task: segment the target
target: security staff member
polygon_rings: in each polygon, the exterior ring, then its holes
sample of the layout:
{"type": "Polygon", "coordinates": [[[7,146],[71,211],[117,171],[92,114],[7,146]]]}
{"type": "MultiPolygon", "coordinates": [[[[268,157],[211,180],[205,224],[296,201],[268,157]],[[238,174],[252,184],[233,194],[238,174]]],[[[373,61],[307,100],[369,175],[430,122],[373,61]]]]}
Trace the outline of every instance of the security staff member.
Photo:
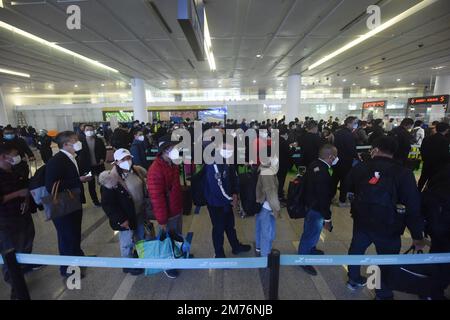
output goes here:
{"type": "MultiPolygon", "coordinates": [[[[60,150],[47,164],[45,175],[45,185],[48,192],[51,193],[55,182],[60,181],[60,190],[81,189],[81,193],[83,193],[82,183],[90,181],[93,177],[84,176],[80,176],[79,165],[76,159],[76,152],[81,151],[82,147],[82,143],[78,140],[78,136],[73,132],[69,131],[65,131],[58,134],[56,141],[60,150]]],[[[60,255],[78,256],[84,256],[81,245],[82,209],[58,218],[52,219],[57,232],[58,242],[58,246],[60,255]]],[[[67,266],[60,266],[60,273],[63,277],[67,277],[67,266]]]]}
{"type": "Polygon", "coordinates": [[[449,124],[445,123],[438,123],[436,126],[436,134],[426,137],[423,141],[420,149],[423,161],[423,167],[421,176],[418,185],[421,192],[427,182],[427,181],[444,168],[448,164],[450,163],[450,141],[445,137],[449,130],[449,124]]]}
{"type": "MultiPolygon", "coordinates": [[[[423,239],[424,221],[420,211],[420,194],[417,187],[415,178],[412,171],[403,167],[393,159],[398,147],[396,141],[391,137],[381,137],[373,142],[371,154],[372,160],[368,162],[364,162],[354,167],[349,174],[348,179],[349,191],[354,194],[352,204],[351,212],[353,220],[353,235],[348,255],[363,255],[370,245],[374,244],[378,254],[399,254],[401,247],[401,237],[406,226],[411,233],[416,250],[421,250],[424,246],[423,239]],[[375,186],[379,189],[375,192],[371,192],[375,186]],[[380,195],[380,198],[369,195],[380,195]]],[[[360,266],[348,266],[348,278],[347,287],[352,290],[365,286],[367,280],[360,275],[360,266]]],[[[377,299],[393,300],[393,293],[382,280],[381,289],[376,290],[377,299]]]]}
{"type": "MultiPolygon", "coordinates": [[[[324,252],[315,248],[320,238],[322,227],[331,232],[332,228],[331,217],[331,212],[330,208],[333,196],[332,191],[332,166],[336,165],[339,160],[337,156],[338,151],[333,145],[327,144],[322,147],[319,152],[319,158],[311,163],[307,169],[305,181],[305,204],[308,209],[304,222],[304,230],[300,242],[298,250],[299,255],[311,255],[322,254],[324,252]]],[[[317,276],[317,271],[311,266],[302,266],[302,269],[310,275],[317,276]]]]}

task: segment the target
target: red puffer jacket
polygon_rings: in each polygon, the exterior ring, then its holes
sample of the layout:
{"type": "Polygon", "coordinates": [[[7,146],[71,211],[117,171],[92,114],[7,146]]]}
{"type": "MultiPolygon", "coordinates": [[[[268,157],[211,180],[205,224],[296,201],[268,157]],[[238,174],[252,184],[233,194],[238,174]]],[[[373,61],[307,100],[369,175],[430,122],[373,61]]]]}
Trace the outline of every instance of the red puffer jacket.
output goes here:
{"type": "Polygon", "coordinates": [[[169,218],[182,214],[183,210],[182,194],[181,189],[178,166],[168,164],[158,155],[156,159],[149,168],[147,175],[147,186],[153,209],[154,214],[159,224],[166,225],[169,218]]]}

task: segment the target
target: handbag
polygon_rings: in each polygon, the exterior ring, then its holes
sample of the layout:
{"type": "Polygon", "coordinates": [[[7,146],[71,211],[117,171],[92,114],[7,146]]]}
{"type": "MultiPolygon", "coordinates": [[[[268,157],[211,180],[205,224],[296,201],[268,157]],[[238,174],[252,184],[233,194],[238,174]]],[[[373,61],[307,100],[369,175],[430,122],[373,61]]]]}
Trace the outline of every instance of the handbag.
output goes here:
{"type": "Polygon", "coordinates": [[[80,197],[81,191],[80,189],[69,189],[59,192],[60,181],[58,181],[53,184],[52,191],[50,195],[42,198],[42,203],[44,207],[44,211],[46,219],[46,221],[51,220],[65,216],[74,212],[82,209],[82,205],[80,197]]]}
{"type": "MultiPolygon", "coordinates": [[[[164,236],[162,230],[155,240],[147,241],[140,241],[136,243],[135,247],[138,254],[139,258],[144,259],[175,259],[175,258],[172,240],[167,232],[164,236]]],[[[159,273],[165,270],[161,269],[145,269],[145,275],[151,275],[159,273]]]]}

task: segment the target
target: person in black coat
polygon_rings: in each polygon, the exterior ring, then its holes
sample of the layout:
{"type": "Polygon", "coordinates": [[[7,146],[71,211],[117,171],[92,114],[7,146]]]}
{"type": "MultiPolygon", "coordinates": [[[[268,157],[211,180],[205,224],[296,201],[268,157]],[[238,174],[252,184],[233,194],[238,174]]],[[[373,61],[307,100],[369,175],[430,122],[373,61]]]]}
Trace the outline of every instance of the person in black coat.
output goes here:
{"type": "Polygon", "coordinates": [[[421,176],[418,184],[419,190],[423,190],[426,183],[431,178],[446,166],[450,161],[450,141],[445,136],[449,131],[449,125],[446,123],[440,123],[436,125],[437,133],[424,139],[420,149],[423,161],[423,167],[421,176]]]}
{"type": "Polygon", "coordinates": [[[39,135],[37,139],[37,147],[40,152],[42,160],[46,165],[53,154],[51,146],[52,142],[52,138],[47,134],[47,130],[43,129],[39,131],[39,135]]]}
{"type": "Polygon", "coordinates": [[[285,202],[284,191],[284,187],[286,179],[287,174],[293,164],[292,153],[291,149],[288,142],[288,133],[287,129],[280,130],[279,147],[279,168],[277,173],[278,183],[279,183],[278,190],[278,195],[281,201],[285,202]]]}
{"type": "Polygon", "coordinates": [[[306,133],[299,139],[298,146],[300,147],[301,157],[301,165],[307,167],[314,161],[317,160],[319,154],[319,150],[323,142],[322,141],[318,133],[318,125],[316,121],[310,120],[306,125],[306,133]]]}
{"type": "Polygon", "coordinates": [[[339,160],[333,172],[333,193],[336,194],[338,184],[340,184],[339,206],[344,207],[348,207],[346,200],[347,189],[346,184],[346,178],[352,167],[354,159],[358,159],[356,145],[356,141],[352,132],[358,127],[358,119],[355,117],[349,117],[344,121],[344,126],[335,132],[335,145],[338,150],[338,154],[339,160]]]}
{"type": "Polygon", "coordinates": [[[391,131],[389,135],[395,138],[398,144],[398,148],[393,158],[403,165],[405,165],[407,161],[411,148],[414,139],[411,133],[414,124],[414,120],[409,118],[405,118],[401,123],[399,127],[395,128],[391,131]]]}
{"type": "Polygon", "coordinates": [[[372,129],[369,135],[368,140],[369,145],[371,145],[374,141],[380,137],[385,135],[385,133],[382,126],[383,126],[384,123],[382,119],[377,119],[373,121],[372,125],[372,129]]]}
{"type": "Polygon", "coordinates": [[[4,129],[4,133],[2,143],[7,144],[18,151],[22,161],[18,164],[13,167],[13,171],[20,175],[22,177],[27,180],[29,179],[29,167],[28,162],[26,158],[27,156],[29,161],[34,161],[35,159],[34,155],[24,139],[17,136],[15,129],[10,126],[8,126],[4,129]]]}
{"type": "MultiPolygon", "coordinates": [[[[60,181],[59,191],[76,189],[80,189],[83,195],[83,188],[82,183],[90,181],[92,177],[80,176],[79,165],[76,159],[76,152],[80,151],[82,147],[82,143],[78,140],[78,136],[73,131],[65,131],[58,134],[56,141],[60,150],[47,164],[45,172],[45,185],[48,192],[51,193],[53,187],[56,182],[60,181]]],[[[81,245],[82,210],[78,210],[61,217],[53,219],[53,223],[57,231],[58,245],[60,255],[77,256],[84,256],[81,245]]],[[[64,277],[70,276],[67,272],[67,266],[60,266],[60,274],[64,277]]]]}
{"type": "Polygon", "coordinates": [[[131,144],[131,141],[129,132],[130,132],[126,125],[122,124],[120,124],[120,126],[114,130],[113,134],[111,138],[111,144],[116,150],[121,149],[129,149],[131,144]]]}
{"type": "MultiPolygon", "coordinates": [[[[323,254],[323,251],[316,249],[317,244],[323,227],[329,231],[332,231],[331,212],[330,208],[333,196],[331,171],[331,167],[338,161],[337,150],[333,145],[328,144],[323,146],[320,150],[318,159],[312,162],[308,168],[305,176],[304,203],[308,209],[304,222],[304,229],[297,252],[301,255],[312,255],[323,254]]],[[[302,269],[309,274],[315,276],[318,272],[311,266],[302,266],[302,269]]]]}
{"type": "MultiPolygon", "coordinates": [[[[407,226],[411,234],[416,250],[422,250],[424,246],[423,238],[424,234],[424,220],[421,214],[420,203],[420,195],[413,172],[402,166],[392,158],[397,150],[397,142],[391,137],[381,137],[374,142],[371,153],[372,161],[360,163],[351,170],[348,177],[348,190],[353,195],[351,212],[353,220],[353,235],[348,255],[364,255],[369,246],[374,244],[378,254],[399,254],[401,249],[401,236],[407,226]],[[375,192],[375,185],[379,185],[375,192]],[[378,199],[375,195],[380,195],[378,199]]],[[[347,286],[351,291],[365,286],[366,279],[360,275],[360,266],[349,266],[348,271],[349,280],[347,286]]],[[[381,280],[381,288],[376,290],[377,299],[393,299],[392,290],[381,280]]],[[[386,270],[382,268],[382,273],[386,270]]]]}
{"type": "Polygon", "coordinates": [[[100,203],[97,196],[95,179],[99,174],[105,170],[104,164],[106,157],[106,147],[102,139],[96,136],[94,127],[91,125],[85,125],[84,130],[84,139],[80,140],[82,143],[82,149],[79,153],[80,170],[82,175],[86,175],[90,172],[93,177],[93,179],[89,181],[88,185],[89,191],[90,196],[95,206],[99,207],[100,203]]]}

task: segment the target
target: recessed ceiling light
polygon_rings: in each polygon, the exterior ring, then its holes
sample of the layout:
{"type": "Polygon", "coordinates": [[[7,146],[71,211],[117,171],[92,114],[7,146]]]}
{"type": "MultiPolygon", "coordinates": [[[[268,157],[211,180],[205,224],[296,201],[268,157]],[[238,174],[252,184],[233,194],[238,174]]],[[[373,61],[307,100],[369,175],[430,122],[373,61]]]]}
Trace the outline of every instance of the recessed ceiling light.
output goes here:
{"type": "Polygon", "coordinates": [[[351,84],[354,86],[356,86],[356,83],[351,84]]]}
{"type": "Polygon", "coordinates": [[[431,68],[434,70],[439,70],[447,67],[445,66],[438,66],[436,67],[431,68]]]}
{"type": "Polygon", "coordinates": [[[100,85],[103,87],[106,85],[103,83],[100,85]]]}
{"type": "MultiPolygon", "coordinates": [[[[1,68],[0,69],[0,73],[2,73],[18,76],[23,77],[30,78],[30,75],[25,73],[15,71],[7,69],[1,68]]],[[[1,20],[0,22],[1,24],[1,20]]]]}
{"type": "Polygon", "coordinates": [[[80,59],[85,61],[98,67],[117,73],[119,73],[119,71],[103,64],[99,62],[84,56],[53,43],[20,29],[13,26],[2,21],[0,21],[0,28],[2,28],[12,32],[13,34],[17,34],[51,48],[80,59]]]}
{"type": "Polygon", "coordinates": [[[162,85],[166,85],[166,82],[163,82],[162,85]]]}
{"type": "Polygon", "coordinates": [[[257,53],[256,58],[262,58],[262,54],[258,54],[257,53]]]}
{"type": "Polygon", "coordinates": [[[256,80],[253,80],[253,83],[256,84],[256,80]]]}
{"type": "Polygon", "coordinates": [[[78,88],[78,85],[76,84],[73,86],[76,88],[78,88]]]}
{"type": "Polygon", "coordinates": [[[311,70],[317,67],[341,54],[365,41],[371,38],[385,30],[393,26],[427,7],[432,4],[438,0],[423,0],[417,4],[400,14],[396,16],[374,29],[352,41],[348,43],[339,49],[328,55],[324,57],[310,66],[309,66],[308,70],[311,70]]]}
{"type": "Polygon", "coordinates": [[[397,79],[397,82],[400,82],[401,80],[402,79],[397,79]]]}
{"type": "Polygon", "coordinates": [[[347,79],[344,79],[341,81],[346,82],[347,82],[347,79]]]}
{"type": "Polygon", "coordinates": [[[192,85],[195,83],[192,81],[189,83],[192,85]]]}
{"type": "Polygon", "coordinates": [[[364,69],[367,70],[370,68],[367,66],[365,66],[364,69]]]}
{"type": "Polygon", "coordinates": [[[412,86],[416,85],[414,84],[416,83],[411,83],[412,86]]]}

